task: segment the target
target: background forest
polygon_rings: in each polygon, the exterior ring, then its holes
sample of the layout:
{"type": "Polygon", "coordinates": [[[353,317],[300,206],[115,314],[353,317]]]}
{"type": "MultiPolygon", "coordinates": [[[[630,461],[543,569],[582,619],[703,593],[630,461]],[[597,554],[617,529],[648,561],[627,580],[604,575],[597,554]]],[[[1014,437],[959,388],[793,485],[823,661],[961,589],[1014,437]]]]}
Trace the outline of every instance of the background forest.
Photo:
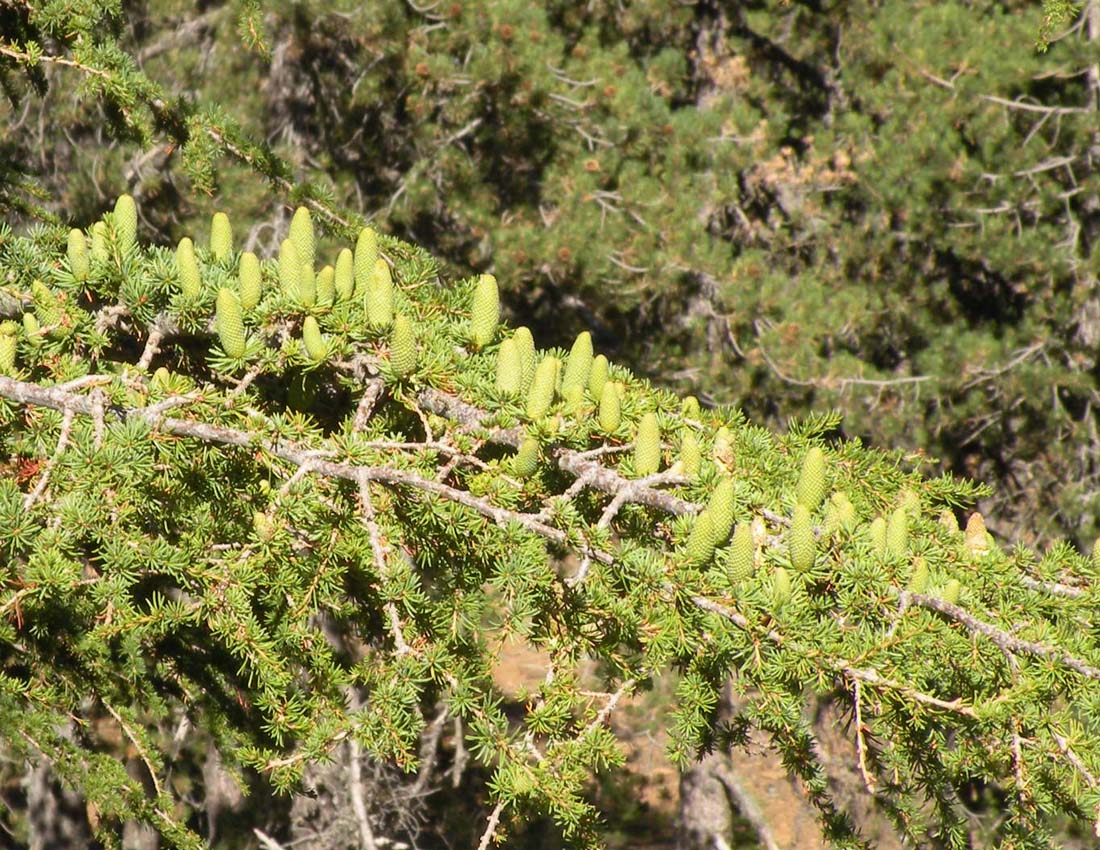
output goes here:
{"type": "Polygon", "coordinates": [[[306,199],[363,216],[378,231],[425,247],[459,276],[491,271],[500,283],[507,317],[533,328],[541,344],[565,346],[587,329],[601,351],[661,386],[698,396],[705,407],[737,405],[753,422],[781,427],[790,419],[836,409],[845,435],[937,459],[944,470],[991,483],[995,494],[980,505],[998,539],[1041,546],[1066,535],[1086,550],[1100,533],[1100,1],[1089,0],[1037,51],[1043,11],[1034,0],[791,2],[510,0],[405,2],[125,2],[101,22],[118,42],[91,61],[48,65],[37,91],[20,80],[24,34],[49,22],[52,5],[0,0],[0,202],[13,226],[48,219],[81,226],[111,209],[119,193],[136,197],[141,240],[173,247],[181,236],[207,232],[215,209],[255,226],[237,236],[240,249],[277,255],[296,202],[306,199]],[[137,99],[158,104],[147,127],[136,118],[131,93],[100,82],[89,66],[125,66],[127,54],[151,88],[137,99]],[[270,161],[237,143],[241,137],[264,142],[270,161]]]}

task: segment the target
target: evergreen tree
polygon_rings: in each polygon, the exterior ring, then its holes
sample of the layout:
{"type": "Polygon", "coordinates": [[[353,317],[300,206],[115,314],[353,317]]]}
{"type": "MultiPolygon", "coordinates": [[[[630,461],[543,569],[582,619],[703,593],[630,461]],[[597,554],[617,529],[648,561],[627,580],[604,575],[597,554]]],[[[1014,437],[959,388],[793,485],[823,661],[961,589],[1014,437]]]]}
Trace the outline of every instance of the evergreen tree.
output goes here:
{"type": "Polygon", "coordinates": [[[220,184],[237,220],[256,221],[244,245],[274,253],[290,222],[281,198],[307,203],[320,224],[350,240],[362,221],[340,208],[363,209],[385,231],[425,245],[459,274],[494,272],[510,308],[555,344],[568,345],[578,326],[642,374],[779,422],[813,409],[840,408],[851,435],[931,453],[957,471],[998,481],[997,532],[1049,540],[1068,530],[1082,545],[1096,536],[1094,406],[1096,176],[1091,155],[1100,82],[1092,62],[1100,21],[1094,0],[1072,18],[1065,2],[861,2],[823,11],[806,4],[530,3],[506,0],[438,5],[317,0],[306,2],[208,4],[197,18],[185,2],[128,5],[137,26],[125,27],[118,3],[15,4],[0,52],[9,93],[57,82],[45,96],[46,123],[12,119],[6,164],[46,175],[48,190],[38,197],[12,188],[7,203],[91,219],[127,190],[142,200],[143,229],[175,240],[205,227],[214,206],[195,201],[186,183],[206,192],[220,184]],[[106,145],[104,122],[124,143],[106,145]],[[1037,36],[1051,43],[1045,53],[1031,52],[1037,36]],[[270,151],[248,138],[273,139],[270,151]]]}
{"type": "MultiPolygon", "coordinates": [[[[1049,848],[1052,813],[1092,821],[1097,810],[1095,710],[1100,682],[1100,649],[1093,638],[1097,561],[1060,545],[1044,555],[996,546],[976,513],[961,533],[951,512],[982,492],[964,480],[926,476],[903,455],[821,440],[838,425],[835,416],[813,417],[776,436],[728,408],[683,415],[681,400],[613,364],[601,392],[621,396],[621,421],[609,434],[589,387],[575,397],[552,379],[548,405],[498,390],[498,359],[508,328],[486,329],[483,278],[436,284],[438,263],[411,245],[388,242],[396,318],[392,329],[371,327],[362,295],[308,306],[280,287],[275,259],[262,261],[262,300],[246,316],[243,354],[224,343],[242,314],[233,296],[237,261],[197,245],[198,292],[186,291],[176,251],[131,242],[116,212],[103,219],[104,253],[84,268],[64,227],[0,233],[0,264],[6,285],[0,437],[9,469],[0,486],[0,541],[5,548],[0,684],[0,735],[10,752],[52,768],[87,797],[97,837],[110,842],[128,821],[147,825],[170,846],[202,847],[195,814],[170,778],[175,752],[195,734],[215,743],[225,766],[289,791],[345,741],[413,772],[436,757],[420,749],[429,705],[461,720],[466,750],[492,773],[484,847],[524,816],[547,811],[570,843],[596,843],[597,815],[582,793],[588,776],[622,758],[607,722],[623,700],[670,666],[682,674],[668,728],[680,763],[738,732],[713,726],[719,691],[730,676],[747,694],[741,722],[767,732],[841,846],[864,846],[830,792],[802,706],[815,693],[840,692],[853,713],[859,770],[906,836],[956,846],[966,825],[952,789],[977,777],[1005,788],[999,846],[1049,848]],[[549,653],[547,676],[518,719],[504,714],[491,683],[494,644],[517,633],[549,653]],[[698,473],[686,476],[674,461],[686,431],[703,450],[698,473]],[[602,662],[605,691],[582,688],[578,665],[588,657],[602,662]],[[744,536],[716,534],[737,522],[751,526],[751,565],[743,565],[744,536]],[[517,477],[513,456],[535,440],[536,460],[517,477]],[[828,518],[837,504],[850,505],[843,522],[828,518]]],[[[567,360],[564,350],[550,350],[541,364],[567,360]]]]}

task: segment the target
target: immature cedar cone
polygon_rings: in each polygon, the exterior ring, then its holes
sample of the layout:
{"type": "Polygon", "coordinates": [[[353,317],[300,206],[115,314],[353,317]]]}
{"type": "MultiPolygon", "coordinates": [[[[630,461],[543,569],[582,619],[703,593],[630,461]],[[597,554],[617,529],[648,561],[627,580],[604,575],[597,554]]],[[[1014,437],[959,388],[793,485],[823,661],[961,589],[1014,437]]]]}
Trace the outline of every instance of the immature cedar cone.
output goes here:
{"type": "Polygon", "coordinates": [[[680,467],[685,476],[693,477],[699,474],[701,466],[701,450],[698,442],[693,433],[686,430],[681,436],[680,453],[680,467]]]}
{"type": "Polygon", "coordinates": [[[712,457],[719,466],[729,472],[733,471],[736,464],[732,434],[727,427],[723,426],[716,431],[712,451],[712,457]]]}
{"type": "Polygon", "coordinates": [[[93,224],[91,232],[92,236],[90,254],[92,262],[101,264],[106,263],[109,259],[106,226],[103,221],[98,221],[93,224]]]}
{"type": "Polygon", "coordinates": [[[320,362],[328,356],[329,350],[328,342],[323,335],[314,316],[310,315],[305,317],[302,327],[302,338],[307,355],[315,362],[320,362]]]}
{"type": "Polygon", "coordinates": [[[793,511],[788,541],[789,555],[792,567],[797,571],[801,573],[808,571],[814,564],[816,553],[816,544],[810,511],[804,504],[796,504],[793,511]]]}
{"type": "Polygon", "coordinates": [[[41,324],[51,328],[58,326],[62,318],[62,312],[52,291],[41,281],[36,279],[32,282],[31,291],[37,317],[41,324]]]}
{"type": "Polygon", "coordinates": [[[335,300],[335,271],[332,265],[325,265],[316,276],[316,303],[319,305],[331,305],[335,300]]]}
{"type": "Polygon", "coordinates": [[[291,239],[287,238],[281,243],[278,261],[278,273],[281,289],[284,297],[292,302],[297,302],[299,295],[299,286],[302,263],[294,243],[291,239]]]}
{"type": "Polygon", "coordinates": [[[35,337],[40,331],[40,325],[37,318],[34,313],[28,312],[23,314],[22,321],[26,337],[35,337]]]}
{"type": "Polygon", "coordinates": [[[563,396],[567,394],[572,386],[579,387],[582,391],[588,386],[593,360],[593,346],[590,332],[584,331],[578,335],[567,358],[562,385],[563,396]]]}
{"type": "Polygon", "coordinates": [[[905,507],[898,506],[892,513],[887,523],[885,548],[887,557],[894,558],[904,557],[908,551],[908,513],[905,507]]]}
{"type": "Polygon", "coordinates": [[[15,335],[4,332],[0,334],[0,374],[11,376],[15,371],[17,340],[15,335]]]}
{"type": "Polygon", "coordinates": [[[114,209],[114,221],[117,244],[120,249],[124,251],[135,245],[137,232],[137,211],[133,197],[127,194],[118,196],[114,209]]]}
{"type": "Polygon", "coordinates": [[[361,295],[366,293],[375,273],[375,267],[379,258],[377,240],[377,234],[369,227],[365,227],[361,231],[357,240],[354,255],[354,273],[355,291],[361,295]]]}
{"type": "Polygon", "coordinates": [[[562,395],[564,411],[567,415],[578,416],[584,401],[584,386],[574,384],[574,385],[563,388],[562,395]]]}
{"type": "Polygon", "coordinates": [[[907,586],[907,590],[912,593],[919,594],[924,594],[928,588],[929,580],[929,569],[923,556],[916,556],[913,560],[913,568],[911,576],[907,586]]]}
{"type": "Polygon", "coordinates": [[[238,271],[240,300],[242,308],[246,310],[250,310],[257,306],[261,298],[262,292],[262,278],[260,262],[257,256],[251,252],[243,252],[240,257],[238,271]]]}
{"type": "Polygon", "coordinates": [[[957,533],[959,530],[958,522],[954,512],[949,508],[944,508],[939,515],[939,522],[942,527],[950,533],[957,533]]]}
{"type": "Polygon", "coordinates": [[[210,238],[210,250],[216,261],[220,262],[230,257],[233,251],[233,235],[230,220],[224,212],[217,212],[212,216],[210,238]]]}
{"type": "Polygon", "coordinates": [[[243,358],[246,348],[246,334],[242,314],[242,305],[236,294],[227,288],[223,287],[219,290],[216,303],[215,326],[222,348],[230,358],[243,358]]]}
{"type": "Polygon", "coordinates": [[[641,419],[635,436],[634,459],[634,468],[637,476],[642,477],[657,473],[660,468],[661,456],[660,433],[656,414],[648,411],[641,419]]]}
{"type": "Polygon", "coordinates": [[[906,510],[912,517],[919,517],[921,508],[919,495],[911,488],[905,487],[898,495],[898,506],[906,510]]]}
{"type": "Polygon", "coordinates": [[[520,326],[513,334],[512,339],[515,344],[517,353],[519,357],[522,370],[521,381],[521,392],[527,391],[534,376],[536,365],[536,353],[532,334],[526,326],[520,326]]]}
{"type": "Polygon", "coordinates": [[[535,473],[538,467],[539,451],[538,441],[532,437],[528,437],[522,442],[516,455],[512,458],[511,465],[512,473],[519,478],[526,478],[535,473]]]}
{"type": "Polygon", "coordinates": [[[844,491],[836,491],[830,498],[826,506],[824,524],[826,534],[832,534],[843,529],[850,529],[855,525],[857,518],[855,508],[844,491]]]}
{"type": "Polygon", "coordinates": [[[869,537],[872,546],[872,550],[877,556],[882,557],[886,555],[887,535],[887,525],[886,520],[880,516],[874,519],[870,524],[868,529],[869,537]]]}
{"type": "Polygon", "coordinates": [[[538,365],[527,396],[526,415],[532,421],[539,421],[544,417],[553,402],[557,377],[558,365],[557,357],[546,357],[538,365]]]}
{"type": "Polygon", "coordinates": [[[961,594],[962,586],[958,579],[950,579],[941,592],[941,599],[951,605],[957,605],[961,594]]]}
{"type": "Polygon", "coordinates": [[[729,580],[735,585],[745,581],[752,577],[754,572],[755,546],[753,541],[751,528],[748,523],[743,522],[736,525],[731,542],[727,561],[729,580]]]}
{"type": "Polygon", "coordinates": [[[191,238],[183,237],[178,244],[176,254],[177,270],[181,293],[185,298],[192,299],[197,298],[201,292],[201,278],[197,261],[195,257],[193,244],[191,238]]]}
{"type": "Polygon", "coordinates": [[[300,266],[298,285],[298,298],[297,300],[300,305],[308,308],[314,306],[317,302],[317,298],[316,277],[312,265],[302,262],[300,266]]]}
{"type": "Polygon", "coordinates": [[[402,314],[398,314],[394,318],[390,336],[390,359],[396,373],[401,377],[405,377],[409,375],[415,370],[417,361],[417,352],[416,339],[413,327],[408,318],[402,314]]]}
{"type": "Polygon", "coordinates": [[[686,546],[687,555],[693,564],[704,564],[710,561],[713,556],[715,545],[713,521],[709,511],[705,510],[696,517],[692,526],[686,546]]]}
{"type": "Polygon", "coordinates": [[[589,392],[594,400],[599,400],[601,396],[604,385],[608,381],[609,367],[609,362],[605,355],[600,354],[594,358],[589,372],[588,387],[589,392]]]}
{"type": "Polygon", "coordinates": [[[796,488],[796,501],[806,507],[808,511],[812,512],[816,510],[824,497],[827,486],[827,475],[826,460],[822,449],[816,446],[809,449],[803,460],[799,479],[796,488]]]}
{"type": "Polygon", "coordinates": [[[698,419],[700,415],[700,406],[697,398],[693,395],[689,395],[682,400],[681,409],[681,416],[688,419],[698,419]]]}
{"type": "Polygon", "coordinates": [[[252,520],[254,533],[257,539],[262,542],[270,541],[274,535],[274,528],[266,514],[261,511],[254,511],[252,520]]]}
{"type": "Polygon", "coordinates": [[[341,301],[346,301],[352,297],[355,287],[353,252],[349,248],[343,248],[337,258],[334,274],[334,285],[336,298],[341,301]]]}
{"type": "Polygon", "coordinates": [[[608,433],[616,431],[621,423],[621,398],[618,383],[613,381],[607,381],[604,385],[600,398],[599,415],[599,423],[602,430],[608,433]]]}
{"type": "Polygon", "coordinates": [[[971,557],[982,557],[990,552],[989,537],[981,512],[975,512],[969,517],[964,536],[964,545],[971,557]]]}
{"type": "Polygon", "coordinates": [[[482,348],[490,344],[495,336],[500,317],[499,291],[496,278],[490,274],[483,274],[479,277],[473,296],[470,325],[470,337],[475,347],[482,348]]]}
{"type": "Polygon", "coordinates": [[[296,209],[290,226],[289,235],[295,246],[300,262],[313,268],[315,260],[315,244],[313,223],[308,208],[301,206],[296,209]]]}
{"type": "Polygon", "coordinates": [[[368,322],[373,328],[384,328],[390,325],[393,320],[393,287],[392,276],[388,265],[384,259],[378,258],[366,289],[366,307],[368,322]]]}
{"type": "Polygon", "coordinates": [[[792,592],[790,576],[786,569],[780,566],[775,568],[772,575],[772,603],[776,609],[782,608],[790,598],[792,592]]]}
{"type": "Polygon", "coordinates": [[[87,247],[87,242],[83,232],[78,229],[71,229],[68,238],[67,257],[70,270],[75,280],[82,283],[87,278],[90,265],[87,247]]]}
{"type": "Polygon", "coordinates": [[[725,543],[733,526],[735,502],[735,491],[733,477],[722,475],[710,496],[707,509],[713,518],[713,524],[716,545],[721,545],[725,543]]]}
{"type": "Polygon", "coordinates": [[[496,368],[496,387],[499,392],[511,396],[517,395],[521,392],[523,371],[519,353],[514,339],[509,338],[503,341],[499,347],[496,368]]]}

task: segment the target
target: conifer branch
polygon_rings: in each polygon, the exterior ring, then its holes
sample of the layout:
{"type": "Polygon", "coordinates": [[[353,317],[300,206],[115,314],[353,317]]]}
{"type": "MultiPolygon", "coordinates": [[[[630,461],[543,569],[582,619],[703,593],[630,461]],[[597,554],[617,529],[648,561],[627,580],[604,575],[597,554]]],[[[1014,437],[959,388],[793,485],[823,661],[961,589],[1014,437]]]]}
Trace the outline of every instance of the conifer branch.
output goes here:
{"type": "Polygon", "coordinates": [[[1022,640],[975,617],[959,606],[936,597],[904,591],[899,595],[902,602],[919,606],[940,613],[964,626],[971,632],[982,635],[990,640],[1009,656],[1020,653],[1036,656],[1056,662],[1069,669],[1091,679],[1100,680],[1100,668],[1052,647],[1039,643],[1022,640]]]}

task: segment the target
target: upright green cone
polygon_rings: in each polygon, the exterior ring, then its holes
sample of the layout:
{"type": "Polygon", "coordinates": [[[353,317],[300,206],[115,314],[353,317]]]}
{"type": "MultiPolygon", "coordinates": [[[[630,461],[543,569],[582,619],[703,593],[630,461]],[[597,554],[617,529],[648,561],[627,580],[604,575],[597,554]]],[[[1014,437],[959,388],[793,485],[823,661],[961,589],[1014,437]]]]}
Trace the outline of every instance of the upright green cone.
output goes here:
{"type": "Polygon", "coordinates": [[[717,545],[724,544],[733,526],[735,507],[735,488],[733,478],[729,476],[722,476],[712,492],[709,500],[707,509],[712,516],[717,545]]]}
{"type": "Polygon", "coordinates": [[[885,548],[887,557],[894,558],[902,558],[908,553],[908,514],[905,507],[898,507],[891,514],[887,523],[885,548]]]}
{"type": "Polygon", "coordinates": [[[825,455],[820,448],[815,446],[809,449],[804,458],[796,488],[796,499],[798,503],[804,505],[811,513],[817,509],[824,497],[827,486],[827,475],[825,455]]]}
{"type": "Polygon", "coordinates": [[[250,310],[257,306],[261,299],[262,293],[262,276],[260,262],[257,256],[251,252],[245,252],[240,255],[238,270],[239,287],[241,307],[245,310],[250,310]]]}
{"type": "Polygon", "coordinates": [[[15,371],[17,348],[17,335],[18,327],[15,322],[10,321],[0,324],[0,374],[11,376],[15,371]]]}
{"type": "Polygon", "coordinates": [[[868,527],[868,532],[873,552],[880,557],[885,556],[887,544],[887,522],[883,517],[879,516],[874,519],[868,527]]]}
{"type": "Polygon", "coordinates": [[[513,396],[519,395],[522,391],[523,368],[515,340],[510,338],[502,342],[498,351],[496,374],[496,387],[498,391],[506,395],[513,396]]]}
{"type": "Polygon", "coordinates": [[[92,236],[90,255],[93,263],[103,264],[108,262],[109,258],[109,252],[107,239],[106,224],[102,221],[97,221],[92,226],[91,232],[92,236]]]}
{"type": "Polygon", "coordinates": [[[222,348],[229,357],[238,359],[244,356],[246,349],[246,332],[243,320],[241,303],[237,295],[230,290],[224,287],[219,290],[216,303],[215,326],[222,348]]]}
{"type": "Polygon", "coordinates": [[[603,388],[609,377],[609,363],[607,357],[601,354],[593,359],[591,368],[589,372],[588,389],[593,399],[597,401],[601,398],[603,388]]]}
{"type": "Polygon", "coordinates": [[[296,209],[290,226],[289,237],[294,244],[298,254],[299,261],[313,269],[315,262],[315,245],[314,228],[309,210],[305,206],[301,206],[296,209]]]}
{"type": "Polygon", "coordinates": [[[537,422],[542,419],[549,410],[554,398],[559,364],[556,357],[546,357],[538,365],[528,393],[526,408],[526,414],[529,420],[537,422]]]}
{"type": "Polygon", "coordinates": [[[82,231],[75,229],[70,230],[68,237],[67,256],[70,270],[75,280],[81,283],[87,279],[90,268],[90,264],[86,239],[82,231]]]}
{"type": "Polygon", "coordinates": [[[727,560],[727,568],[730,581],[734,584],[739,584],[751,578],[754,572],[755,547],[750,524],[745,521],[737,525],[732,537],[727,560]]]}
{"type": "Polygon", "coordinates": [[[330,305],[336,300],[335,277],[335,271],[332,265],[325,265],[316,276],[316,301],[318,305],[330,305]]]}
{"type": "Polygon", "coordinates": [[[308,357],[315,362],[320,362],[326,359],[329,353],[329,344],[322,333],[315,316],[309,315],[304,318],[302,329],[302,339],[308,357]]]}
{"type": "Polygon", "coordinates": [[[656,414],[648,411],[641,419],[635,436],[634,459],[634,466],[635,472],[639,477],[643,477],[654,474],[659,471],[661,458],[660,433],[656,414]]]}
{"type": "Polygon", "coordinates": [[[303,261],[300,265],[298,280],[298,295],[297,302],[302,306],[307,308],[312,307],[317,303],[317,298],[316,277],[314,271],[313,266],[303,261]]]}
{"type": "Polygon", "coordinates": [[[498,283],[492,274],[481,274],[475,288],[471,310],[470,337],[476,348],[483,348],[493,342],[499,322],[500,309],[498,283]]]}
{"type": "Polygon", "coordinates": [[[693,477],[699,474],[701,467],[702,456],[699,444],[693,433],[685,430],[681,438],[679,463],[684,476],[693,477]]]}
{"type": "Polygon", "coordinates": [[[136,207],[133,197],[128,194],[118,196],[114,209],[114,219],[116,239],[118,247],[124,251],[134,246],[136,242],[138,220],[136,207]]]}
{"type": "Polygon", "coordinates": [[[340,251],[335,265],[334,278],[334,284],[336,299],[340,301],[348,301],[352,296],[355,289],[354,262],[352,250],[345,248],[340,251]]]}
{"type": "Polygon", "coordinates": [[[780,566],[775,568],[772,575],[772,603],[776,609],[781,609],[789,600],[792,594],[792,588],[790,576],[786,569],[780,566]]]}
{"type": "Polygon", "coordinates": [[[584,330],[576,339],[566,361],[564,376],[562,382],[562,389],[563,395],[568,394],[572,387],[578,387],[583,391],[588,386],[593,360],[593,346],[590,332],[584,330]]]}
{"type": "Polygon", "coordinates": [[[925,559],[921,556],[916,556],[913,561],[913,568],[911,576],[906,589],[910,592],[918,594],[923,594],[927,591],[930,576],[928,567],[925,559]]]}
{"type": "Polygon", "coordinates": [[[233,235],[230,220],[224,212],[217,212],[212,216],[210,238],[210,250],[215,260],[221,262],[231,257],[233,250],[233,235]]]}
{"type": "Polygon", "coordinates": [[[395,372],[401,377],[405,377],[409,375],[415,370],[417,361],[417,350],[415,333],[411,323],[407,317],[402,314],[398,314],[394,318],[390,336],[390,360],[395,372]]]}
{"type": "Polygon", "coordinates": [[[180,290],[183,296],[189,299],[197,298],[201,292],[201,278],[192,240],[187,237],[183,237],[178,244],[176,254],[177,272],[180,285],[180,290]]]}
{"type": "Polygon", "coordinates": [[[709,510],[704,510],[696,517],[692,526],[686,546],[688,558],[695,564],[704,564],[710,561],[713,556],[715,548],[715,536],[712,517],[709,510]]]}
{"type": "Polygon", "coordinates": [[[361,295],[365,295],[374,277],[376,264],[379,259],[377,236],[374,230],[369,227],[365,227],[360,232],[354,252],[354,277],[355,291],[361,295]]]}
{"type": "Polygon", "coordinates": [[[537,440],[531,436],[523,440],[516,455],[511,459],[511,470],[514,475],[521,479],[529,477],[537,471],[539,455],[539,445],[537,440]]]}
{"type": "Polygon", "coordinates": [[[392,276],[388,265],[384,259],[378,258],[376,262],[366,289],[366,307],[368,322],[373,328],[379,329],[388,327],[393,321],[393,287],[392,276]]]}
{"type": "Polygon", "coordinates": [[[601,429],[608,434],[617,431],[621,423],[621,399],[618,382],[608,381],[604,386],[600,398],[598,419],[601,429]]]}
{"type": "Polygon", "coordinates": [[[521,326],[514,331],[512,338],[515,344],[522,368],[521,391],[525,391],[529,388],[534,377],[536,366],[536,353],[532,333],[527,327],[521,326]]]}
{"type": "Polygon", "coordinates": [[[811,513],[804,504],[796,504],[793,512],[788,541],[790,562],[793,568],[798,572],[802,573],[811,569],[814,563],[816,555],[816,541],[813,530],[811,513]]]}
{"type": "Polygon", "coordinates": [[[302,263],[296,247],[292,239],[288,238],[281,243],[278,261],[278,273],[281,291],[286,299],[296,303],[299,298],[299,288],[302,263]]]}

